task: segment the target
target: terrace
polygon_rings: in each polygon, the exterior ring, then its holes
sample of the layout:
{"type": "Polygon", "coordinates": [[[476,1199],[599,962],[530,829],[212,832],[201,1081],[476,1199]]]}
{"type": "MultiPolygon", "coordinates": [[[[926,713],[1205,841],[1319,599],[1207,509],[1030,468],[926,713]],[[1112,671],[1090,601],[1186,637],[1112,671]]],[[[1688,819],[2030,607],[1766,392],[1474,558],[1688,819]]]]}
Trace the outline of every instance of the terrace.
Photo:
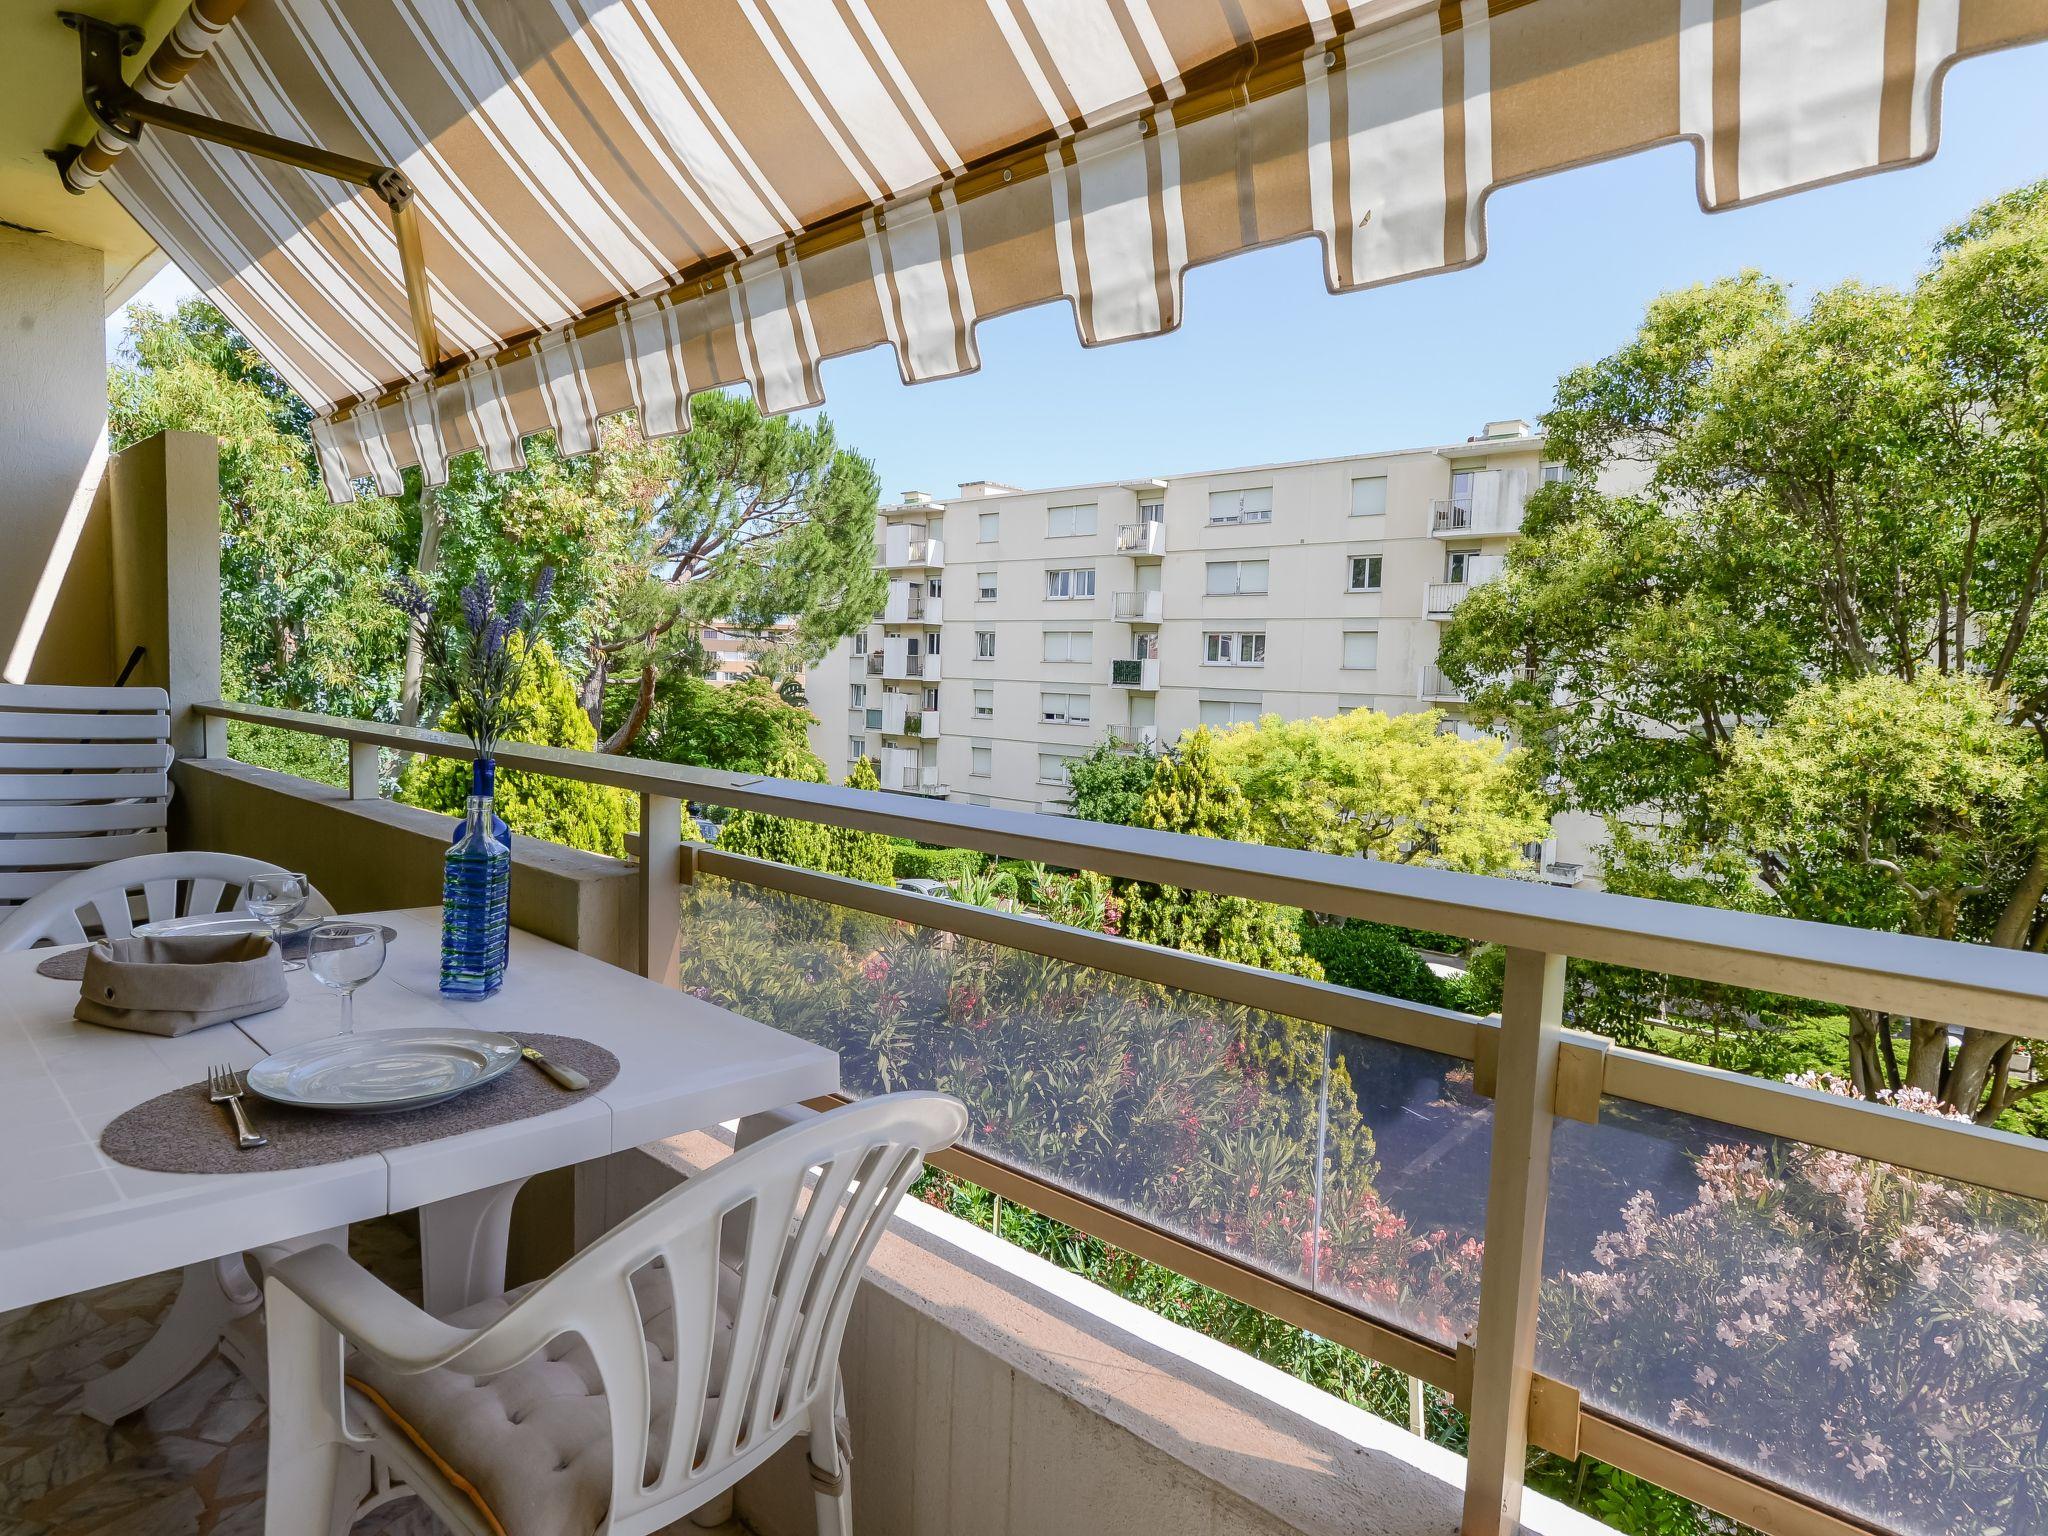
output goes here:
{"type": "MultiPolygon", "coordinates": [[[[1773,1536],[2034,1529],[2048,1144],[1970,1124],[1643,1054],[1567,1027],[1569,960],[2040,1036],[2048,973],[2042,956],[950,803],[932,767],[890,752],[882,793],[508,743],[500,767],[628,792],[642,833],[627,860],[521,839],[510,898],[519,929],[837,1053],[841,1096],[932,1086],[968,1104],[971,1130],[938,1168],[1399,1372],[1468,1426],[1458,1454],[1156,1317],[937,1210],[905,1205],[856,1299],[844,1358],[858,1528],[870,1532],[1588,1533],[1600,1527],[1526,1487],[1530,1449],[1607,1462],[1773,1536]],[[673,837],[685,810],[746,811],[1486,941],[1508,953],[1501,1012],[1482,1019],[741,855],[673,837]],[[1939,1391],[1879,1351],[1940,1353],[1939,1391]]],[[[887,340],[916,380],[973,366],[972,315],[1059,296],[1031,284],[1067,281],[1090,342],[1169,328],[1178,287],[1150,266],[1183,246],[1100,229],[1103,190],[1137,177],[1136,220],[1168,218],[1156,137],[1176,126],[1146,90],[1043,127],[1053,137],[1113,135],[1050,175],[1035,118],[973,141],[1031,147],[949,170],[916,197],[822,196],[785,252],[699,269],[655,301],[554,318],[535,341],[474,297],[446,231],[408,247],[404,221],[351,280],[376,286],[367,362],[321,287],[327,241],[384,238],[376,203],[321,204],[305,230],[264,232],[298,197],[266,201],[252,181],[165,198],[184,151],[105,153],[84,210],[2,207],[117,266],[147,244],[98,184],[100,177],[302,376],[334,492],[477,449],[502,468],[527,431],[587,442],[576,399],[679,426],[687,391],[745,379],[774,410],[809,403],[821,355],[887,340]],[[1014,171],[1063,210],[1035,227],[1019,205],[964,223],[976,253],[1037,228],[1045,260],[965,274],[961,187],[998,198],[1014,171]]],[[[162,842],[302,868],[342,912],[397,911],[436,903],[447,821],[383,795],[396,755],[467,758],[467,742],[437,731],[266,708],[222,698],[215,444],[173,432],[107,457],[96,381],[101,278],[9,230],[0,245],[37,314],[85,323],[87,359],[12,353],[0,442],[20,471],[8,517],[24,558],[0,587],[13,684],[109,683],[139,647],[132,684],[164,689],[173,759],[162,842]],[[253,728],[342,746],[345,786],[239,763],[232,743],[253,728]]],[[[153,1336],[175,1287],[158,1273],[0,1316],[0,1524],[23,1533],[261,1529],[267,1386],[227,1354],[110,1431],[78,1413],[86,1384],[153,1336]]],[[[1417,49],[1429,63],[1549,59],[1560,95],[1541,129],[1486,119],[1522,173],[1697,133],[1720,177],[1772,157],[1712,151],[1828,104],[1715,99],[1701,124],[1692,79],[1607,85],[1670,106],[1651,129],[1572,115],[1587,69],[1648,69],[1648,49],[1599,42],[1637,18],[1588,22],[1561,0],[1439,29],[1437,7],[1372,7],[1338,40],[1293,38],[1286,78],[1180,100],[1184,156],[1238,112],[1270,129],[1318,90],[1370,92],[1417,49]]],[[[717,1127],[599,1156],[570,1156],[526,1183],[512,1211],[508,1280],[536,1276],[730,1149],[717,1127]]],[[[700,1516],[770,1536],[811,1530],[810,1486],[788,1454],[700,1516]]],[[[1401,251],[1359,236],[1346,185],[1341,210],[1300,198],[1346,288],[1400,275],[1401,251]]],[[[294,0],[204,1],[195,11],[243,59],[294,0]]],[[[2048,35],[2041,7],[1965,7],[1959,52],[2048,35]]],[[[397,1285],[418,1284],[403,1218],[363,1224],[352,1241],[397,1285]]],[[[39,17],[6,25],[69,91],[76,43],[39,17]]],[[[940,565],[938,530],[891,526],[881,562],[894,571],[940,565]]],[[[1437,199],[1430,270],[1476,256],[1477,230],[1437,199]]],[[[1846,169],[1789,158],[1778,184],[1705,183],[1718,203],[1783,191],[1846,169]]],[[[862,675],[933,676],[891,636],[862,675]]],[[[425,1532],[431,1518],[399,1499],[357,1528],[425,1532]]],[[[187,15],[183,6],[133,7],[154,43],[187,15]]],[[[1112,662],[1112,684],[1155,688],[1157,660],[1112,662]]],[[[1120,551],[1158,555],[1164,526],[1148,522],[1120,551]]],[[[1907,71],[1929,83],[1949,57],[1937,49],[1907,71]]],[[[181,1259],[216,1257],[196,1231],[181,1259]]]]}

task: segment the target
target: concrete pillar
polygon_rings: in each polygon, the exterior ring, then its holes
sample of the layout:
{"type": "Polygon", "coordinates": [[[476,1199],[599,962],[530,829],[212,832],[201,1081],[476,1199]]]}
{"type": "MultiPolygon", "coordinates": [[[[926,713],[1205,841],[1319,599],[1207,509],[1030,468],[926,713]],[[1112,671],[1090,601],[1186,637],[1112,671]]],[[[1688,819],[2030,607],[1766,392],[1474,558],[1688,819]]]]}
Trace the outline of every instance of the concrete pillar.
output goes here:
{"type": "Polygon", "coordinates": [[[163,687],[169,692],[172,742],[180,758],[204,754],[204,722],[190,711],[193,704],[219,698],[221,688],[218,441],[206,434],[166,431],[117,454],[109,474],[112,578],[111,629],[114,651],[124,661],[136,645],[147,651],[130,682],[163,687]]]}
{"type": "Polygon", "coordinates": [[[0,535],[7,557],[0,561],[0,677],[9,682],[112,683],[104,613],[107,552],[105,519],[94,515],[107,455],[102,253],[45,236],[0,227],[0,468],[0,535]]]}

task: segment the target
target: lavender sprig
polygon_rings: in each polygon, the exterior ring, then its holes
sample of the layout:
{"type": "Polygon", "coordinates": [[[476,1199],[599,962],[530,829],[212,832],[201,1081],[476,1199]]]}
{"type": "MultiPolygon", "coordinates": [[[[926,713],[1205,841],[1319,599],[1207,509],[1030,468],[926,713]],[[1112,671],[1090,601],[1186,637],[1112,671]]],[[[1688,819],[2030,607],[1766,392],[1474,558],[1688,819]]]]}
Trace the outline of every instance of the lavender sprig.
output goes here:
{"type": "Polygon", "coordinates": [[[555,573],[551,566],[540,571],[531,599],[518,599],[501,608],[484,574],[480,572],[459,591],[461,624],[444,626],[433,623],[434,601],[413,573],[401,574],[387,588],[387,600],[407,616],[419,634],[425,659],[450,699],[450,713],[480,757],[492,755],[508,721],[509,705],[553,590],[555,573]]]}

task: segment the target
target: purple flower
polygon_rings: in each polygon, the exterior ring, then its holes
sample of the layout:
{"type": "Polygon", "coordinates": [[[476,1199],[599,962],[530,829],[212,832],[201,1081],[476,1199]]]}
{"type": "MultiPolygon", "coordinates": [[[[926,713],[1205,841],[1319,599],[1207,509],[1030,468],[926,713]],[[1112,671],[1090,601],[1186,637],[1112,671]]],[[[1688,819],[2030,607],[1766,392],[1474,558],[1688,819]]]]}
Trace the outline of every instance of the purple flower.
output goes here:
{"type": "Polygon", "coordinates": [[[460,598],[465,621],[472,636],[481,638],[492,616],[493,605],[492,594],[483,573],[479,571],[461,591],[460,598]]]}
{"type": "Polygon", "coordinates": [[[432,599],[411,572],[404,572],[387,584],[385,595],[387,602],[415,621],[424,621],[431,615],[433,604],[432,599]]]}

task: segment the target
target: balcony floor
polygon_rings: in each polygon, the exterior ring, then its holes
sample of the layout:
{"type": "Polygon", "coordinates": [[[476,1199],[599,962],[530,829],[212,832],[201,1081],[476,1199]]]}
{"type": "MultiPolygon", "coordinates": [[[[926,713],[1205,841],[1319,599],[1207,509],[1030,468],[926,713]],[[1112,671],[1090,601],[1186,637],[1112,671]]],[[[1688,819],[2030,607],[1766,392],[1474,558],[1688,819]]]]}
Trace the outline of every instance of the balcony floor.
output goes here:
{"type": "MultiPolygon", "coordinates": [[[[124,1360],[145,1339],[176,1291],[176,1274],[166,1273],[0,1315],[0,1529],[8,1536],[261,1536],[267,1425],[261,1398],[217,1352],[176,1388],[140,1412],[113,1426],[103,1426],[75,1411],[83,1384],[124,1360]]],[[[353,1255],[387,1282],[417,1297],[418,1248],[407,1226],[382,1220],[352,1230],[353,1255]]],[[[407,1498],[373,1512],[355,1526],[351,1536],[442,1536],[446,1528],[417,1502],[407,1498]]],[[[671,1532],[706,1536],[705,1530],[682,1521],[671,1532]]],[[[745,1536],[744,1526],[716,1527],[724,1536],[745,1536]]]]}

